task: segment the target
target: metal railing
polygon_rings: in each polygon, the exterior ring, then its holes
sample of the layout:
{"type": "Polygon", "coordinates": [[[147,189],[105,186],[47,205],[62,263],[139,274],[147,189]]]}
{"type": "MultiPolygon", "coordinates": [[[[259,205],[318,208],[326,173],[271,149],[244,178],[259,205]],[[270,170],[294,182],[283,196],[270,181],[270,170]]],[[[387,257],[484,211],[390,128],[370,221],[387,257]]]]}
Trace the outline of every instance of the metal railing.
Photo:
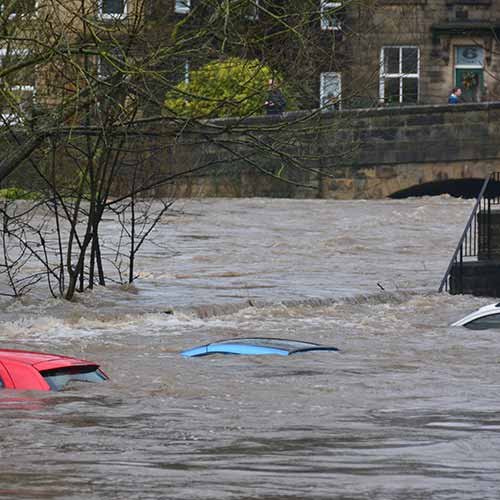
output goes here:
{"type": "Polygon", "coordinates": [[[484,258],[490,258],[491,252],[491,209],[492,205],[500,205],[500,197],[488,192],[488,188],[491,184],[500,182],[500,172],[494,172],[485,178],[467,223],[451,259],[445,274],[440,284],[438,291],[448,291],[450,287],[449,281],[451,272],[455,266],[458,270],[455,286],[457,293],[462,293],[463,289],[463,266],[465,258],[478,257],[480,253],[484,258]],[[482,226],[480,231],[479,229],[480,224],[482,226]]]}

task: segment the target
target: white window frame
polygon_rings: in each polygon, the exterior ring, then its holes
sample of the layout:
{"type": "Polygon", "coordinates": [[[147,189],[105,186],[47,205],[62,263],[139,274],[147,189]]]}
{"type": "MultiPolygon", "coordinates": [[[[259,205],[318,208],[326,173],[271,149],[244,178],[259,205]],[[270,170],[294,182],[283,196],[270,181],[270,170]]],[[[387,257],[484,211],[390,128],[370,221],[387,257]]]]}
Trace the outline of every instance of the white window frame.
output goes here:
{"type": "Polygon", "coordinates": [[[250,0],[250,6],[249,13],[246,14],[245,18],[250,21],[257,21],[259,18],[259,0],[250,0]]]}
{"type": "Polygon", "coordinates": [[[175,2],[175,13],[180,14],[186,14],[190,12],[191,6],[191,0],[174,0],[175,2]]]}
{"type": "MultiPolygon", "coordinates": [[[[1,127],[6,121],[10,124],[17,124],[21,122],[21,118],[17,115],[13,113],[1,113],[2,122],[0,124],[1,127]]],[[[0,62],[9,52],[9,55],[29,55],[30,51],[26,49],[12,49],[8,52],[7,49],[0,48],[0,62]]],[[[11,87],[12,91],[32,92],[34,98],[35,92],[35,85],[15,85],[11,87]]]]}
{"type": "Polygon", "coordinates": [[[338,31],[341,29],[340,20],[336,23],[332,24],[330,17],[326,15],[326,11],[333,9],[340,9],[343,3],[336,1],[320,0],[320,26],[323,31],[338,31]]]}
{"type": "Polygon", "coordinates": [[[105,63],[106,62],[104,57],[99,55],[98,57],[97,55],[97,62],[96,66],[97,72],[97,79],[102,81],[107,79],[109,77],[103,74],[103,67],[105,63]]]}
{"type": "MultiPolygon", "coordinates": [[[[103,73],[103,65],[108,64],[113,68],[113,64],[109,63],[104,56],[98,55],[100,56],[96,56],[96,75],[97,79],[101,81],[105,81],[112,76],[117,75],[120,69],[113,69],[111,75],[107,75],[103,73]]],[[[120,62],[125,65],[125,61],[122,58],[122,53],[118,50],[114,50],[114,59],[120,59],[120,62]]],[[[123,78],[123,80],[127,80],[129,76],[127,73],[123,78]]]]}
{"type": "Polygon", "coordinates": [[[420,93],[420,48],[416,46],[404,45],[402,46],[383,46],[380,52],[380,68],[379,91],[379,98],[381,102],[385,102],[385,79],[399,79],[399,97],[398,101],[401,105],[403,102],[403,78],[412,78],[417,79],[418,85],[417,102],[419,101],[420,93]],[[402,69],[403,61],[403,49],[417,49],[417,73],[403,73],[402,69]],[[385,64],[384,51],[387,49],[399,49],[399,73],[385,73],[385,64]]]}
{"type": "Polygon", "coordinates": [[[107,20],[116,20],[125,19],[127,16],[127,8],[128,0],[123,0],[123,12],[119,13],[104,13],[103,10],[104,0],[99,0],[99,18],[107,20]]]}
{"type": "Polygon", "coordinates": [[[342,87],[342,74],[338,72],[322,72],[320,75],[320,107],[322,111],[330,111],[336,109],[332,106],[338,105],[338,109],[341,109],[342,87]],[[338,95],[333,97],[336,99],[335,104],[328,104],[325,93],[325,84],[326,80],[335,75],[338,79],[338,95]]]}

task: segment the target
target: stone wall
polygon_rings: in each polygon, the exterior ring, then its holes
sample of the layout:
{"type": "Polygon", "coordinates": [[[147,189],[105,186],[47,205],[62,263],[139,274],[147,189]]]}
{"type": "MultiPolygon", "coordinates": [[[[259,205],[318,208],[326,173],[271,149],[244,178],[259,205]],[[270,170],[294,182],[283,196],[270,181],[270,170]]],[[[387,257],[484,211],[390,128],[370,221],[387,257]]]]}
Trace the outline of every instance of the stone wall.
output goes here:
{"type": "Polygon", "coordinates": [[[479,103],[459,105],[419,106],[324,113],[310,118],[304,113],[290,113],[283,117],[254,117],[238,125],[230,120],[213,122],[220,128],[224,122],[227,132],[219,132],[201,142],[197,132],[186,133],[176,144],[169,159],[180,166],[206,165],[211,166],[177,184],[177,196],[247,196],[323,197],[340,199],[363,198],[383,198],[402,190],[427,183],[455,179],[482,179],[491,172],[500,169],[500,103],[479,103]],[[276,149],[285,152],[286,160],[261,151],[258,146],[263,143],[276,144],[276,149]],[[266,174],[276,174],[284,167],[293,183],[287,183],[266,174]]]}

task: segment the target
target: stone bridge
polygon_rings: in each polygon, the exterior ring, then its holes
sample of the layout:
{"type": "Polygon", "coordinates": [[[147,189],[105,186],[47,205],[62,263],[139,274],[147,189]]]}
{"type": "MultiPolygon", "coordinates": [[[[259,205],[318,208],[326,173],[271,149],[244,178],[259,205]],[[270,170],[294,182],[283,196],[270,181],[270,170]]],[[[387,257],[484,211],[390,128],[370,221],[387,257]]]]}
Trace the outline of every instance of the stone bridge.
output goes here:
{"type": "MultiPolygon", "coordinates": [[[[201,144],[199,140],[182,139],[172,150],[172,160],[176,163],[216,162],[221,166],[216,171],[187,179],[180,188],[179,196],[268,196],[315,197],[343,199],[396,197],[409,195],[450,193],[457,195],[474,196],[478,190],[478,185],[490,172],[500,170],[500,102],[475,104],[418,106],[320,113],[312,120],[301,122],[305,112],[288,113],[283,117],[254,117],[245,121],[245,126],[254,129],[262,142],[274,141],[288,145],[290,157],[298,156],[307,168],[290,175],[296,184],[286,184],[242,163],[241,159],[245,156],[245,146],[241,146],[238,154],[222,152],[220,139],[214,143],[201,144]]],[[[256,155],[252,161],[275,173],[280,166],[271,164],[277,159],[261,158],[256,155]]],[[[247,131],[235,142],[236,127],[221,140],[248,144],[247,131]]]]}

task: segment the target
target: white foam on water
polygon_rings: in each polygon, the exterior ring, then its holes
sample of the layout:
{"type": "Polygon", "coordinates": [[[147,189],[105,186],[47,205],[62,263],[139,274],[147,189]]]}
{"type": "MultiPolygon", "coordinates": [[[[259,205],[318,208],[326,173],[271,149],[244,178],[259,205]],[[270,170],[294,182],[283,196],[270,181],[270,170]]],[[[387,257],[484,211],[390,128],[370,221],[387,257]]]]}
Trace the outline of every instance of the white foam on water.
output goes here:
{"type": "Polygon", "coordinates": [[[481,430],[496,431],[500,430],[500,425],[490,425],[478,423],[470,422],[430,422],[425,425],[428,427],[444,428],[455,429],[462,429],[481,430]]]}
{"type": "Polygon", "coordinates": [[[5,321],[0,323],[0,341],[7,342],[49,342],[98,337],[112,337],[115,342],[125,335],[132,335],[136,337],[153,337],[157,335],[178,336],[185,332],[204,328],[217,329],[237,328],[237,321],[218,318],[203,319],[185,314],[171,315],[156,313],[141,315],[125,315],[119,318],[114,316],[99,318],[78,317],[74,318],[60,318],[52,316],[30,316],[22,317],[13,321],[5,321]]]}

